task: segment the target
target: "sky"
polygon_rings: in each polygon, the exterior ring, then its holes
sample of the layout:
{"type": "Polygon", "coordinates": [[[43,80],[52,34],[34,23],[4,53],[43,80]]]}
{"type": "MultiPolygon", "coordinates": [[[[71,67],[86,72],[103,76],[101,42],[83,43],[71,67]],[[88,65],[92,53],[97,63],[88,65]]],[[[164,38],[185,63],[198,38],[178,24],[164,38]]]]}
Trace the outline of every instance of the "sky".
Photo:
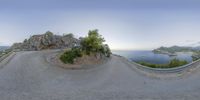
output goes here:
{"type": "Polygon", "coordinates": [[[62,35],[64,33],[73,33],[77,37],[86,36],[89,30],[98,29],[100,34],[105,38],[106,42],[110,47],[111,49],[130,50],[150,50],[162,46],[170,46],[177,45],[184,46],[193,45],[200,42],[200,1],[198,0],[0,0],[0,45],[11,45],[16,42],[20,42],[34,34],[42,34],[47,31],[51,31],[56,34],[62,35]]]}

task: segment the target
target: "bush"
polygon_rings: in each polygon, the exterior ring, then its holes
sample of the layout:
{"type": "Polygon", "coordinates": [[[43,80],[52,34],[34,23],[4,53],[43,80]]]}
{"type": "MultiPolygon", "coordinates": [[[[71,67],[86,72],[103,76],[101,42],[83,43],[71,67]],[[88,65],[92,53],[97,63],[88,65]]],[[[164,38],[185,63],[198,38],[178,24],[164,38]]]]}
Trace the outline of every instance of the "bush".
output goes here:
{"type": "Polygon", "coordinates": [[[72,48],[72,49],[73,50],[67,51],[60,56],[60,60],[65,63],[68,63],[73,64],[74,63],[74,59],[78,57],[81,57],[82,55],[81,50],[78,48],[72,48]]]}
{"type": "Polygon", "coordinates": [[[178,67],[183,65],[188,64],[188,62],[184,60],[185,61],[182,61],[177,59],[173,59],[167,64],[155,64],[144,62],[136,62],[138,63],[145,66],[153,68],[171,68],[178,67]]]}
{"type": "Polygon", "coordinates": [[[166,64],[155,64],[144,62],[136,62],[138,63],[145,66],[153,68],[167,68],[169,66],[166,64]]]}
{"type": "Polygon", "coordinates": [[[184,65],[188,63],[188,62],[184,60],[185,61],[177,60],[179,59],[174,59],[170,61],[169,66],[171,67],[175,67],[184,65]]]}
{"type": "Polygon", "coordinates": [[[107,57],[110,57],[111,53],[112,54],[110,49],[108,45],[107,44],[103,45],[102,45],[100,49],[98,50],[107,57]]]}
{"type": "Polygon", "coordinates": [[[195,61],[196,61],[200,58],[194,57],[192,56],[192,60],[195,61]]]}

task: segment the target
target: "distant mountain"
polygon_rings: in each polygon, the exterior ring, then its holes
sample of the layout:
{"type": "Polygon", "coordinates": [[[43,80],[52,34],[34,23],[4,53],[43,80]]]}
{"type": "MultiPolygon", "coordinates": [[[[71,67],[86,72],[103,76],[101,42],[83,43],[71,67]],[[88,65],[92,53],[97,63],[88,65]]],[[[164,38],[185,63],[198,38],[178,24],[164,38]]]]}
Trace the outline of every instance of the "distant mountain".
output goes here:
{"type": "Polygon", "coordinates": [[[200,51],[200,46],[195,47],[183,46],[173,46],[171,47],[161,47],[153,50],[154,52],[159,53],[171,53],[172,54],[178,52],[191,52],[200,51]]]}
{"type": "Polygon", "coordinates": [[[9,48],[9,46],[0,46],[0,51],[5,50],[9,48]]]}
{"type": "Polygon", "coordinates": [[[200,46],[196,46],[198,47],[193,47],[193,50],[199,50],[200,52],[200,46]]]}

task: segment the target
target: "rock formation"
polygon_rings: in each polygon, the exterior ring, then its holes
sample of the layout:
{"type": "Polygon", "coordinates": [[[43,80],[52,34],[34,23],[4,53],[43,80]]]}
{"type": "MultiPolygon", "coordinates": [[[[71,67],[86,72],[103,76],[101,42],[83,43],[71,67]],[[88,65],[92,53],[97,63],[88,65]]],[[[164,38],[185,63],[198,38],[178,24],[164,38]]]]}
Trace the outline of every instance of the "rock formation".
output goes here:
{"type": "Polygon", "coordinates": [[[16,50],[35,50],[52,49],[58,49],[67,48],[71,48],[80,44],[80,41],[77,39],[73,37],[73,34],[69,34],[61,36],[59,35],[54,35],[52,32],[48,31],[44,34],[31,36],[29,39],[26,39],[22,42],[24,43],[14,43],[11,48],[11,49],[16,50]]]}

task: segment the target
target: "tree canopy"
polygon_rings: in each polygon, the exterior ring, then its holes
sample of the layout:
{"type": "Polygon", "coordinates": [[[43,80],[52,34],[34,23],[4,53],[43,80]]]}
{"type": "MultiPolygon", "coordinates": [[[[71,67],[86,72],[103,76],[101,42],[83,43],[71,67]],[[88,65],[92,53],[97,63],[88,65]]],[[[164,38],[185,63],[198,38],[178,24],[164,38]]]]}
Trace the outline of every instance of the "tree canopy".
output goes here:
{"type": "Polygon", "coordinates": [[[96,52],[100,51],[101,47],[102,49],[103,42],[105,42],[104,38],[99,34],[97,29],[93,30],[91,30],[88,32],[88,36],[87,36],[81,40],[81,45],[83,50],[89,52],[96,52]]]}
{"type": "Polygon", "coordinates": [[[74,47],[70,50],[72,51],[67,51],[62,55],[61,55],[60,59],[65,63],[74,63],[74,59],[78,57],[83,57],[81,56],[85,54],[90,55],[91,53],[95,54],[99,54],[103,55],[107,57],[110,57],[111,51],[108,45],[107,44],[103,44],[104,41],[105,43],[105,39],[99,34],[97,29],[93,30],[91,30],[89,31],[87,36],[82,38],[80,38],[80,47],[74,47]]]}

